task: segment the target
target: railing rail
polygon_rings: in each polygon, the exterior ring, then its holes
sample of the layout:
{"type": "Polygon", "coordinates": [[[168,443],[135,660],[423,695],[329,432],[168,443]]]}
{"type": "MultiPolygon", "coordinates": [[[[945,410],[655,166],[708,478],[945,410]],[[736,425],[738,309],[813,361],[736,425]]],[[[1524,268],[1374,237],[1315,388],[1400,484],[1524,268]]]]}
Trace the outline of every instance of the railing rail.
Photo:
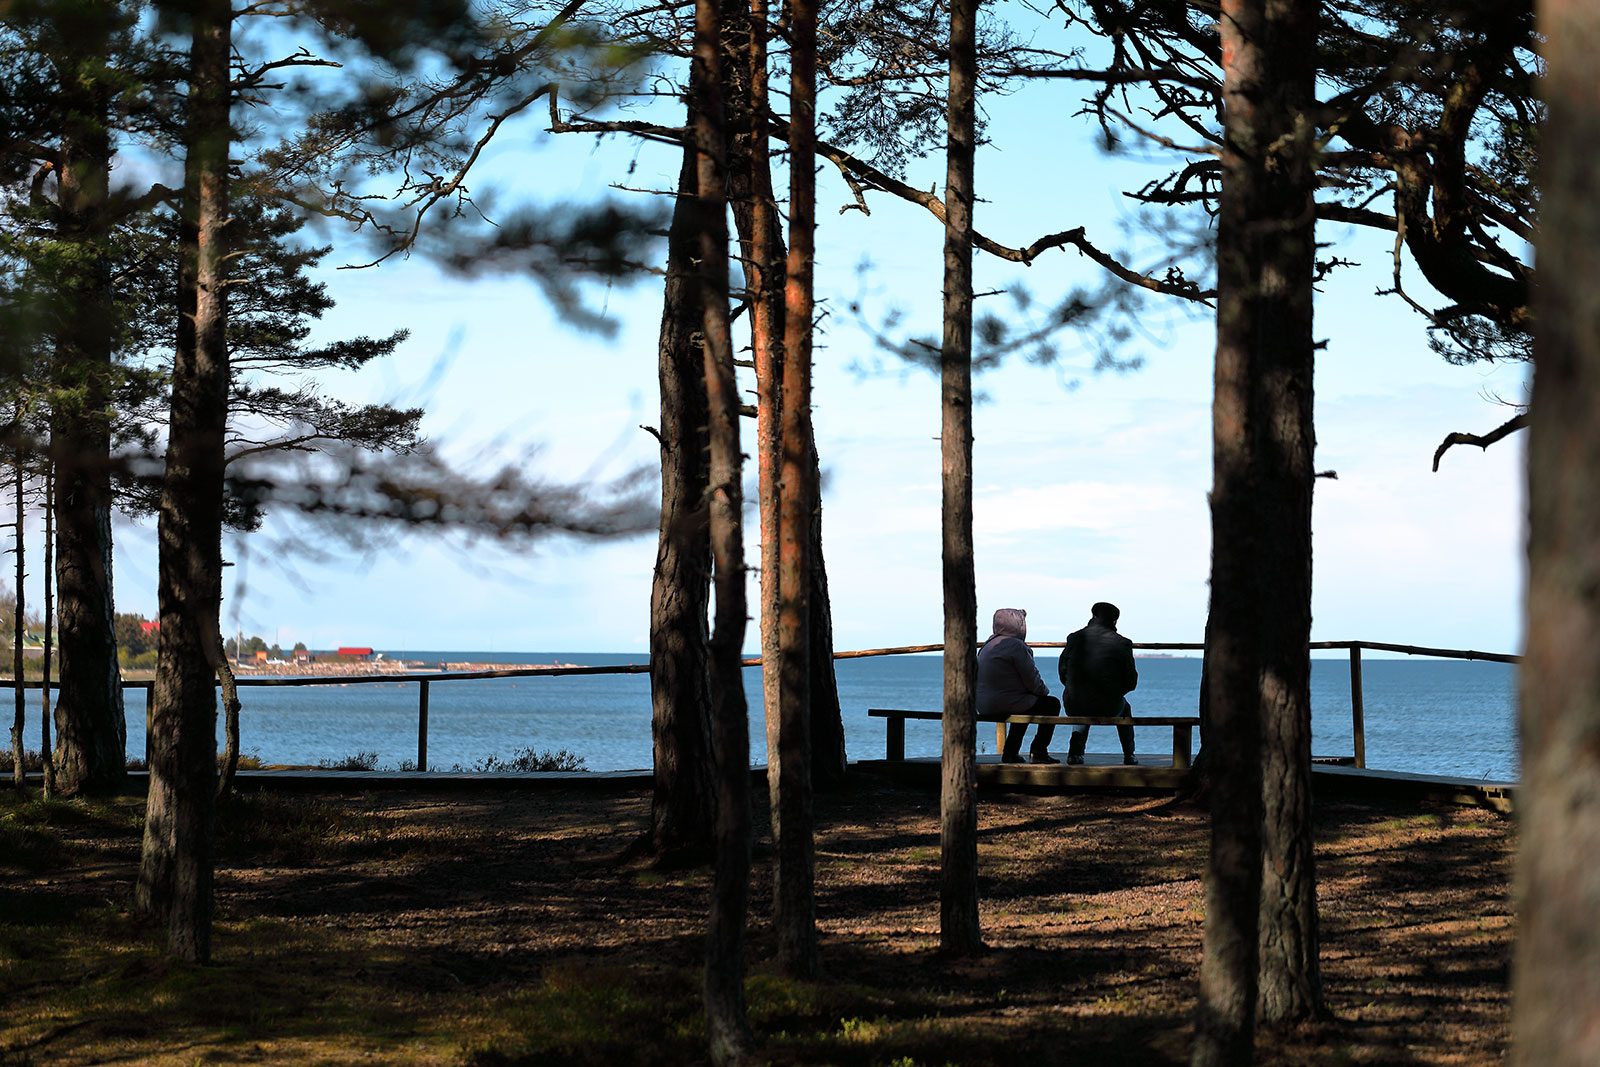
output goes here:
{"type": "MultiPolygon", "coordinates": [[[[355,675],[237,678],[240,688],[413,683],[418,685],[417,771],[427,771],[430,687],[433,682],[482,680],[509,678],[644,674],[650,672],[649,662],[611,665],[515,667],[482,671],[443,671],[355,675]]],[[[1363,649],[1445,659],[1470,660],[1516,664],[1522,659],[1519,655],[1370,641],[1313,641],[1309,645],[1310,650],[1347,650],[1349,654],[1352,725],[1355,767],[1365,767],[1364,702],[1362,675],[1362,653],[1363,649]]],[[[943,652],[942,643],[855,650],[835,651],[834,660],[943,652]]],[[[1204,651],[1203,642],[1134,642],[1134,649],[1148,651],[1204,651]]],[[[144,689],[147,709],[153,704],[154,681],[124,681],[123,690],[144,689]]],[[[1031,647],[1045,649],[1065,648],[1065,641],[1029,641],[1031,647]]],[[[741,660],[744,667],[761,666],[760,656],[741,660]]],[[[43,683],[37,680],[24,680],[23,689],[38,689],[43,683]]]]}

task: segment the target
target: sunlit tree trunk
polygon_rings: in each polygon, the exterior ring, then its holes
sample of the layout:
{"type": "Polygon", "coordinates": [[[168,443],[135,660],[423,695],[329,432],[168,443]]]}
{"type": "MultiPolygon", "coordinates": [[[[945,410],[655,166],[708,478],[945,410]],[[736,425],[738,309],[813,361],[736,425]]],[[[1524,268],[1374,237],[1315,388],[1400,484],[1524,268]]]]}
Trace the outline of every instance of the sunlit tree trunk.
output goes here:
{"type": "Polygon", "coordinates": [[[1266,991],[1274,1015],[1285,1018],[1301,1013],[1292,982],[1316,971],[1315,897],[1310,855],[1308,662],[1310,566],[1313,209],[1311,92],[1315,9],[1310,0],[1225,0],[1222,13],[1225,107],[1222,188],[1217,237],[1218,298],[1214,412],[1213,555],[1207,667],[1212,838],[1205,893],[1206,919],[1194,1063],[1244,1064],[1252,1060],[1258,993],[1266,991]],[[1263,866],[1263,817],[1269,846],[1263,866]]]}
{"type": "Polygon", "coordinates": [[[942,539],[944,630],[944,693],[941,800],[941,947],[948,953],[969,954],[981,949],[977,876],[976,743],[976,612],[972,493],[972,251],[975,121],[977,0],[955,0],[951,5],[946,210],[944,253],[944,316],[941,376],[942,539]]]}
{"type": "Polygon", "coordinates": [[[695,230],[698,234],[702,303],[702,344],[708,408],[709,470],[708,500],[715,608],[710,654],[713,749],[717,777],[716,860],[709,914],[704,990],[710,1056],[716,1064],[743,1062],[753,1046],[744,1001],[744,935],[748,904],[751,838],[748,723],[740,660],[747,615],[741,513],[740,410],[729,321],[727,204],[720,16],[717,0],[696,0],[694,49],[691,70],[691,126],[696,156],[695,230]]]}
{"type": "Polygon", "coordinates": [[[651,675],[654,782],[648,848],[656,863],[669,868],[692,865],[712,858],[715,808],[707,653],[711,560],[706,510],[707,466],[707,405],[700,335],[703,307],[696,267],[699,235],[695,229],[696,161],[692,145],[685,147],[668,243],[668,256],[658,348],[658,374],[661,396],[662,505],[651,601],[651,675]]]}
{"type": "Polygon", "coordinates": [[[126,729],[114,626],[111,515],[111,376],[113,369],[113,290],[105,244],[109,235],[108,201],[111,161],[109,85],[104,71],[114,4],[84,11],[75,26],[82,48],[72,57],[77,69],[63,83],[66,124],[59,144],[58,203],[63,235],[83,252],[68,274],[70,289],[57,331],[55,374],[58,386],[51,419],[51,455],[56,474],[55,510],[60,684],[56,705],[59,788],[64,795],[115,792],[126,782],[126,729]]]}
{"type": "Polygon", "coordinates": [[[815,106],[817,7],[815,0],[790,0],[786,8],[790,45],[789,246],[786,271],[778,480],[779,514],[779,569],[778,632],[779,714],[768,730],[774,861],[774,920],[779,968],[792,977],[810,978],[817,969],[817,939],[815,922],[809,691],[809,601],[811,589],[808,560],[814,514],[813,459],[810,424],[815,210],[815,106]]]}
{"type": "MultiPolygon", "coordinates": [[[[767,47],[769,7],[765,0],[724,0],[724,51],[730,133],[730,200],[737,229],[749,303],[752,361],[755,369],[761,562],[761,634],[763,662],[775,665],[763,671],[763,694],[769,733],[775,729],[779,704],[779,565],[780,428],[783,417],[786,249],[771,178],[767,47]]],[[[834,671],[831,614],[822,538],[818,456],[813,438],[807,476],[812,487],[813,521],[805,558],[810,587],[807,616],[809,729],[812,789],[830,788],[842,782],[846,769],[844,737],[834,671]]],[[[812,439],[810,406],[794,413],[812,439]]]]}
{"type": "Polygon", "coordinates": [[[1518,1067],[1575,1067],[1600,1063],[1600,888],[1600,635],[1600,367],[1600,214],[1594,191],[1600,184],[1600,72],[1594,58],[1600,46],[1600,10],[1577,0],[1540,0],[1537,15],[1548,71],[1543,86],[1549,114],[1541,142],[1535,365],[1528,458],[1529,513],[1526,652],[1519,674],[1523,785],[1517,803],[1521,842],[1516,881],[1518,931],[1513,976],[1512,1057],[1518,1067]]]}
{"type": "Polygon", "coordinates": [[[180,315],[173,373],[166,470],[159,515],[159,659],[154,693],[149,798],[136,902],[142,912],[167,923],[169,952],[179,959],[204,963],[210,957],[216,764],[214,678],[220,656],[221,536],[228,370],[225,287],[228,198],[230,8],[226,0],[201,0],[192,11],[184,210],[180,235],[180,315]]]}
{"type": "Polygon", "coordinates": [[[729,148],[729,198],[738,235],[747,294],[752,359],[756,385],[756,444],[760,560],[758,621],[763,665],[761,675],[774,829],[781,823],[776,798],[780,787],[777,761],[782,711],[782,647],[780,639],[781,451],[785,330],[785,248],[772,180],[769,144],[767,46],[768,0],[728,0],[724,5],[724,79],[729,148]]]}

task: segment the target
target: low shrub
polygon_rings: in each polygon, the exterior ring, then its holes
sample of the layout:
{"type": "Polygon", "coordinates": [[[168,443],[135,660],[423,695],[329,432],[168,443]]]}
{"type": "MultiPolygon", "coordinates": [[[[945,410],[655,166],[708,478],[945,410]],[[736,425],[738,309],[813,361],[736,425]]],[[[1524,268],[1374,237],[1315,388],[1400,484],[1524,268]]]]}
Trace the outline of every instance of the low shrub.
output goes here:
{"type": "Polygon", "coordinates": [[[490,773],[519,772],[579,772],[587,770],[586,763],[582,757],[566,749],[537,751],[530,747],[521,747],[508,760],[493,753],[467,768],[457,763],[452,768],[453,772],[490,773]]]}
{"type": "MultiPolygon", "coordinates": [[[[37,773],[42,771],[43,763],[41,753],[34,751],[24,750],[23,757],[23,768],[26,773],[37,773]]],[[[14,761],[13,752],[9,749],[0,751],[0,774],[10,775],[14,768],[14,761]]]]}
{"type": "Polygon", "coordinates": [[[339,759],[322,759],[317,765],[319,769],[342,771],[374,771],[378,769],[378,762],[379,758],[377,752],[359,751],[339,759]]]}

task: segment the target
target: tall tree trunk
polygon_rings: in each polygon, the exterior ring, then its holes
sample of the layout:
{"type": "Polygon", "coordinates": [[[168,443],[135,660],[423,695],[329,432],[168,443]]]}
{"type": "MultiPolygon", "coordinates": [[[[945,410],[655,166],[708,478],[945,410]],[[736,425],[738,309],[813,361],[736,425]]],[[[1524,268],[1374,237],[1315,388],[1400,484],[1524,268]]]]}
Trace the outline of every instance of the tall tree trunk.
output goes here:
{"type": "Polygon", "coordinates": [[[1255,521],[1261,537],[1254,563],[1263,585],[1256,607],[1259,640],[1263,807],[1263,858],[1259,924],[1258,1023],[1277,1027],[1323,1015],[1311,784],[1310,638],[1312,587],[1312,517],[1315,436],[1313,414],[1316,131],[1313,117],[1317,12],[1316,0],[1268,0],[1260,30],[1260,127],[1251,157],[1260,161],[1253,202],[1263,214],[1252,221],[1250,259],[1257,271],[1251,329],[1254,336],[1252,395],[1253,461],[1258,469],[1255,521]]]}
{"type": "Polygon", "coordinates": [[[713,749],[717,781],[716,860],[709,914],[704,989],[710,1055],[716,1064],[741,1063],[754,1046],[745,1009],[743,955],[751,855],[748,722],[741,663],[747,609],[743,547],[739,403],[729,320],[726,150],[721,65],[721,27],[717,0],[696,0],[693,60],[691,68],[691,126],[696,156],[695,230],[698,234],[702,302],[702,342],[708,409],[709,481],[707,498],[716,603],[710,652],[713,749]]]}
{"type": "Polygon", "coordinates": [[[974,182],[977,0],[955,0],[951,5],[946,210],[941,378],[942,538],[944,627],[944,693],[941,801],[941,948],[948,953],[971,954],[983,947],[978,912],[976,773],[976,654],[977,636],[972,493],[972,247],[974,182]]]}
{"type": "Polygon", "coordinates": [[[56,473],[55,509],[60,685],[56,703],[58,784],[63,795],[116,792],[126,781],[126,726],[114,626],[111,517],[111,378],[113,367],[113,287],[104,246],[110,226],[108,196],[111,154],[108,86],[104,71],[115,5],[105,5],[104,18],[81,19],[74,27],[85,47],[74,57],[79,69],[63,81],[68,123],[60,142],[59,206],[63,236],[85,252],[70,274],[70,289],[58,324],[56,353],[57,399],[52,416],[51,453],[56,473]]]}
{"type": "Polygon", "coordinates": [[[692,145],[685,145],[668,244],[668,257],[658,349],[658,373],[661,397],[662,505],[651,601],[651,674],[654,787],[647,848],[660,866],[677,867],[701,863],[712,858],[715,809],[707,654],[710,569],[710,547],[706,513],[707,463],[707,405],[700,335],[703,306],[696,270],[699,235],[695,230],[696,161],[692,145]]]}
{"type": "Polygon", "coordinates": [[[1315,8],[1308,0],[1225,0],[1222,19],[1225,108],[1222,197],[1218,222],[1218,314],[1214,412],[1213,552],[1207,671],[1213,826],[1206,886],[1206,922],[1194,1064],[1247,1064],[1253,1057],[1258,991],[1266,993],[1262,1007],[1285,1019],[1315,1008],[1320,991],[1316,978],[1316,918],[1310,835],[1308,662],[1310,562],[1313,211],[1311,95],[1315,8]]]}
{"type": "Polygon", "coordinates": [[[52,513],[55,479],[48,463],[44,478],[43,539],[43,645],[41,699],[41,752],[44,799],[53,799],[57,794],[51,731],[52,707],[50,681],[52,676],[54,607],[53,561],[53,532],[52,513]]]}
{"type": "Polygon", "coordinates": [[[14,787],[19,794],[25,790],[24,741],[26,696],[24,639],[25,617],[25,457],[22,428],[23,408],[20,398],[15,405],[15,426],[17,433],[17,442],[13,459],[14,471],[15,537],[14,541],[16,590],[15,597],[13,657],[14,686],[14,716],[10,734],[14,787]]]}
{"type": "Polygon", "coordinates": [[[817,937],[815,921],[813,815],[811,779],[809,684],[809,553],[814,515],[813,458],[810,423],[815,211],[815,103],[817,8],[815,0],[788,0],[791,80],[789,244],[785,276],[784,329],[780,418],[778,643],[779,705],[776,726],[768,721],[769,763],[774,861],[774,918],[779,969],[793,978],[814,978],[817,968],[817,937]]]}
{"type": "Polygon", "coordinates": [[[159,515],[159,657],[154,696],[149,797],[137,902],[140,910],[167,921],[169,951],[180,959],[203,963],[210,959],[216,757],[214,680],[220,655],[221,531],[228,374],[225,285],[228,196],[230,7],[226,0],[201,0],[192,11],[184,212],[181,231],[180,304],[165,477],[159,515]]]}
{"type": "Polygon", "coordinates": [[[780,440],[785,333],[785,248],[771,175],[768,120],[768,5],[766,0],[724,0],[722,7],[722,55],[728,137],[728,197],[736,229],[748,303],[752,360],[756,383],[756,447],[760,560],[759,607],[763,701],[774,834],[780,825],[779,805],[782,650],[780,642],[780,440]]]}
{"type": "MultiPolygon", "coordinates": [[[[751,347],[757,385],[757,455],[761,536],[761,633],[763,662],[774,666],[762,671],[764,706],[770,734],[778,718],[780,662],[778,635],[779,599],[779,429],[783,416],[786,250],[771,178],[767,45],[769,8],[766,0],[727,0],[724,4],[724,50],[730,132],[729,189],[750,305],[751,347]]],[[[808,618],[808,681],[812,787],[823,790],[841,783],[846,771],[843,730],[834,671],[831,614],[822,540],[819,463],[813,433],[810,407],[797,412],[812,443],[808,475],[815,512],[806,557],[810,583],[808,618]]]]}
{"type": "MultiPolygon", "coordinates": [[[[214,659],[224,710],[224,731],[225,747],[220,763],[216,792],[219,801],[230,795],[233,790],[240,756],[240,713],[242,706],[234,673],[224,654],[216,654],[214,659]]],[[[219,633],[217,640],[220,647],[221,641],[219,633]]]]}
{"type": "Polygon", "coordinates": [[[1540,0],[1537,13],[1547,67],[1544,90],[1549,112],[1541,148],[1535,365],[1528,461],[1529,516],[1526,650],[1519,676],[1523,788],[1517,800],[1521,842],[1516,879],[1519,925],[1513,977],[1512,1062],[1520,1067],[1576,1067],[1600,1063],[1600,935],[1593,920],[1600,908],[1600,675],[1600,423],[1600,297],[1592,281],[1600,267],[1600,211],[1593,194],[1600,177],[1600,78],[1593,59],[1600,46],[1600,11],[1576,0],[1540,0]]]}
{"type": "Polygon", "coordinates": [[[729,0],[724,4],[723,43],[725,100],[729,135],[729,198],[737,230],[748,301],[752,358],[756,381],[756,446],[760,559],[759,610],[763,700],[774,835],[781,819],[777,799],[782,706],[781,581],[781,440],[785,354],[785,249],[772,181],[768,129],[768,0],[729,0]]]}
{"type": "Polygon", "coordinates": [[[812,586],[808,617],[810,630],[809,687],[812,786],[818,792],[842,786],[847,773],[846,749],[833,655],[834,650],[829,589],[823,548],[822,511],[820,493],[819,460],[813,436],[811,467],[814,506],[808,564],[812,586]]]}

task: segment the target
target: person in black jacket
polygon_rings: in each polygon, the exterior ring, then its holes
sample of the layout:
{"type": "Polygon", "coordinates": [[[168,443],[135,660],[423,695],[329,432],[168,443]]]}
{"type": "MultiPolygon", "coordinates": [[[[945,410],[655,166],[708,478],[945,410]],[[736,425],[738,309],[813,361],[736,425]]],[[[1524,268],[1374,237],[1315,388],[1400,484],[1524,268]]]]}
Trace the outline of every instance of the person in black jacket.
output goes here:
{"type": "MultiPolygon", "coordinates": [[[[1067,716],[1112,717],[1131,716],[1131,708],[1125,696],[1137,687],[1137,671],[1134,663],[1132,642],[1116,631],[1121,612],[1114,604],[1099,602],[1091,607],[1092,616],[1087,626],[1069,636],[1059,660],[1058,673],[1064,688],[1062,702],[1067,716]]],[[[1067,761],[1070,765],[1082,764],[1089,725],[1077,725],[1072,730],[1067,761]]],[[[1117,726],[1125,764],[1134,765],[1134,735],[1132,726],[1117,726]]]]}
{"type": "MultiPolygon", "coordinates": [[[[983,715],[1057,715],[1061,707],[1040,676],[1031,650],[1026,643],[1026,613],[1023,609],[1001,608],[994,613],[992,634],[979,651],[977,681],[977,713],[983,715]]],[[[1060,762],[1049,755],[1048,746],[1054,730],[1054,724],[1039,724],[1030,750],[1031,762],[1038,764],[1054,764],[1060,762]]],[[[1001,760],[1007,763],[1022,763],[1020,751],[1027,724],[1009,724],[1001,760]]]]}

